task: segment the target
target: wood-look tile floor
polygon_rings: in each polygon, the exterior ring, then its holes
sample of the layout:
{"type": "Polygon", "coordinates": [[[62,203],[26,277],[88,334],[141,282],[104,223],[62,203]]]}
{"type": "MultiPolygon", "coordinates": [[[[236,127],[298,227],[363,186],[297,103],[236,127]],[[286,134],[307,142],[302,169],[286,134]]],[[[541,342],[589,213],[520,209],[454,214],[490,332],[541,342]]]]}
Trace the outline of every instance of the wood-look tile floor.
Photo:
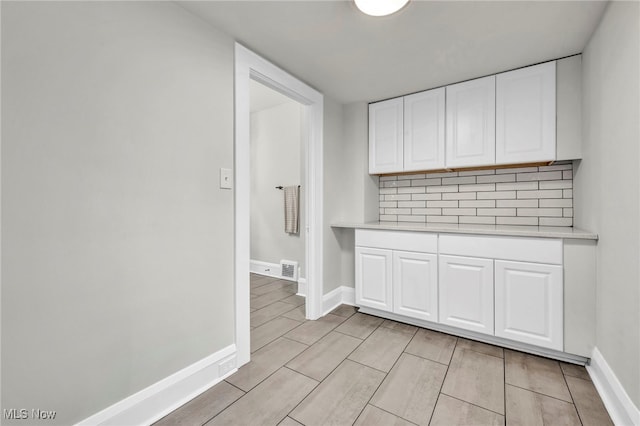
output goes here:
{"type": "Polygon", "coordinates": [[[611,420],[585,369],[581,367],[465,339],[359,313],[351,306],[342,305],[316,322],[304,319],[304,298],[295,295],[296,286],[292,282],[251,274],[251,361],[225,380],[157,422],[157,426],[174,425],[502,425],[612,425],[611,420]]]}

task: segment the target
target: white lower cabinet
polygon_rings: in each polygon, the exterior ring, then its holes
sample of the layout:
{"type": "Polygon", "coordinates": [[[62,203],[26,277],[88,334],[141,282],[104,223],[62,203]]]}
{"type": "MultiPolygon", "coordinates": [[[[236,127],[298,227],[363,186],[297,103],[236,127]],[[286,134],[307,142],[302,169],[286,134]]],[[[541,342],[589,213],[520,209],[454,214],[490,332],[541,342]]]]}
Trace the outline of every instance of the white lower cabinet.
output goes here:
{"type": "Polygon", "coordinates": [[[392,251],[386,249],[363,247],[356,247],[355,251],[356,265],[355,271],[356,277],[356,304],[382,310],[391,311],[393,307],[392,300],[392,251]]]}
{"type": "Polygon", "coordinates": [[[393,251],[393,312],[415,318],[434,322],[438,322],[438,275],[437,254],[397,251],[393,251]]]}
{"type": "Polygon", "coordinates": [[[443,255],[439,255],[439,322],[445,324],[485,334],[494,335],[494,305],[493,282],[493,260],[481,258],[443,255]]]}
{"type": "Polygon", "coordinates": [[[563,273],[562,266],[509,261],[495,260],[495,335],[517,341],[558,350],[563,350],[563,284],[562,279],[563,273]]]}

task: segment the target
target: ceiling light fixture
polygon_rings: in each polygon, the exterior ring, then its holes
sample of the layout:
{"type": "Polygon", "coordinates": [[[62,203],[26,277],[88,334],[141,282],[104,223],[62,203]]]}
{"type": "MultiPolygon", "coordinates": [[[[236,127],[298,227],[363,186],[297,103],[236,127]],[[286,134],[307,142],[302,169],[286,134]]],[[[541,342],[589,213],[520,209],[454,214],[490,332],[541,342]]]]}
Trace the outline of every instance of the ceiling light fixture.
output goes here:
{"type": "Polygon", "coordinates": [[[400,10],[407,4],[409,0],[354,0],[355,3],[359,10],[368,15],[373,16],[386,16],[394,13],[400,10]]]}

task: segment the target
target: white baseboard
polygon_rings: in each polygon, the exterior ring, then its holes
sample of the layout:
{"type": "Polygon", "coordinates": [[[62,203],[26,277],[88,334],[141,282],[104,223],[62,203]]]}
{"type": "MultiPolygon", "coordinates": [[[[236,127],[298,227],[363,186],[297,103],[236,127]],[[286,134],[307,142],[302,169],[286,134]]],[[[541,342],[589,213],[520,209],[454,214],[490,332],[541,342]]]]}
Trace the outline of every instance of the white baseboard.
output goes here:
{"type": "Polygon", "coordinates": [[[272,263],[264,262],[252,259],[250,262],[250,272],[262,275],[271,276],[271,277],[280,278],[280,265],[272,263]]]}
{"type": "Polygon", "coordinates": [[[235,345],[230,345],[136,393],[78,423],[78,426],[101,425],[149,425],[160,419],[237,371],[236,349],[235,345]]]}
{"type": "Polygon", "coordinates": [[[306,297],[307,293],[307,282],[305,278],[299,278],[298,281],[298,286],[297,295],[301,296],[306,297]]]}
{"type": "Polygon", "coordinates": [[[250,262],[250,272],[262,275],[264,275],[284,280],[292,281],[297,282],[289,277],[285,277],[281,275],[281,265],[279,264],[272,263],[255,260],[251,259],[250,262]]]}
{"type": "Polygon", "coordinates": [[[635,405],[619,381],[617,377],[596,346],[593,351],[590,364],[586,368],[614,424],[618,426],[625,426],[640,425],[640,410],[635,405]]]}
{"type": "Polygon", "coordinates": [[[337,307],[342,304],[353,305],[355,304],[355,290],[353,287],[341,286],[324,295],[323,298],[322,308],[323,315],[325,315],[337,307]]]}

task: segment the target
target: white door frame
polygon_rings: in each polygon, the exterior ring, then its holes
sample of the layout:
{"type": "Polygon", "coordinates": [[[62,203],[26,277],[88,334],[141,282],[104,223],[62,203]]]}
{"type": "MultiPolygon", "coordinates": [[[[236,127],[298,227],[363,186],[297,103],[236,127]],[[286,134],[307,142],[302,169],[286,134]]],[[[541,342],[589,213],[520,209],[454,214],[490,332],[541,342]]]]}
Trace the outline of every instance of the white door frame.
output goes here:
{"type": "Polygon", "coordinates": [[[305,170],[306,174],[305,203],[307,219],[306,228],[306,272],[307,287],[306,302],[306,319],[318,319],[322,314],[322,266],[323,246],[322,241],[323,217],[323,95],[286,72],[236,42],[235,47],[235,140],[234,149],[235,177],[234,207],[235,211],[234,237],[235,245],[235,340],[237,351],[237,363],[238,367],[250,361],[250,287],[249,282],[250,260],[250,106],[249,83],[251,78],[287,96],[303,105],[303,121],[302,126],[303,142],[306,146],[305,170]]]}

